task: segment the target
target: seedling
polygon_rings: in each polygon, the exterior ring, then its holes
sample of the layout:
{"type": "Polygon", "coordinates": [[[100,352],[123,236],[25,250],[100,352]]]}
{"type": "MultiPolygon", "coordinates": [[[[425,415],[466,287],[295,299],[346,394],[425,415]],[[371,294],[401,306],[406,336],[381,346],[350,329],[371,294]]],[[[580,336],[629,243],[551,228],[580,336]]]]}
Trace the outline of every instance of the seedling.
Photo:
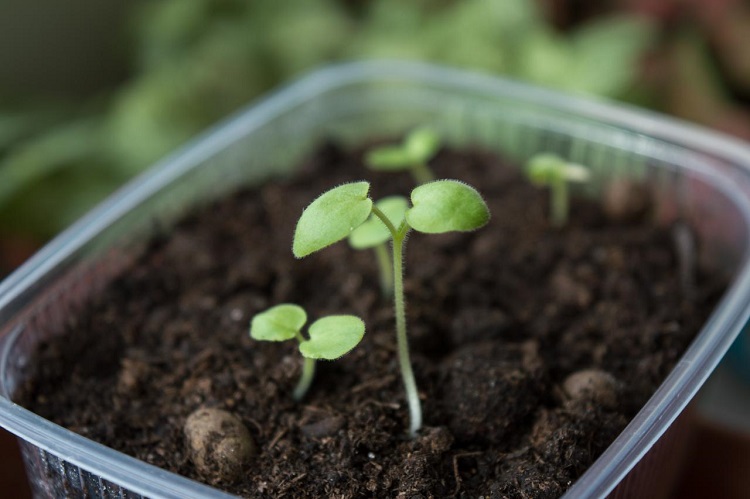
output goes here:
{"type": "Polygon", "coordinates": [[[363,338],[365,331],[365,324],[360,318],[350,315],[334,315],[321,318],[312,323],[308,329],[309,340],[302,335],[302,329],[307,321],[307,314],[302,307],[292,304],[280,304],[254,316],[251,322],[250,335],[253,339],[261,341],[284,341],[296,338],[299,343],[299,349],[304,359],[302,373],[292,397],[299,402],[308,391],[314,376],[316,359],[335,360],[352,350],[363,338]]]}
{"type": "MultiPolygon", "coordinates": [[[[352,231],[348,238],[349,245],[355,249],[365,249],[372,248],[375,252],[378,264],[381,290],[384,297],[389,298],[393,297],[393,272],[390,255],[386,244],[391,238],[391,234],[386,226],[373,214],[366,221],[352,231]]],[[[402,220],[408,208],[408,201],[400,196],[390,196],[380,200],[374,204],[389,220],[402,220]]]]}
{"type": "Polygon", "coordinates": [[[562,227],[567,223],[569,210],[568,182],[587,182],[590,177],[589,169],[581,165],[570,163],[556,155],[549,153],[540,153],[531,158],[527,164],[526,169],[527,176],[534,185],[549,187],[551,196],[550,207],[550,219],[553,226],[562,227]]]}
{"type": "Polygon", "coordinates": [[[377,147],[370,151],[365,158],[367,166],[375,171],[410,171],[417,183],[421,184],[433,181],[435,177],[427,164],[440,148],[440,139],[433,129],[422,127],[414,130],[406,136],[402,144],[377,147]]]}
{"type": "Polygon", "coordinates": [[[403,250],[407,234],[412,229],[425,233],[441,233],[455,231],[470,231],[480,228],[488,222],[490,215],[487,206],[479,193],[470,186],[454,180],[439,180],[424,184],[414,189],[411,194],[411,206],[402,215],[391,218],[380,207],[382,203],[374,203],[368,195],[370,184],[364,181],[345,184],[327,191],[311,203],[303,212],[296,226],[293,244],[293,253],[299,259],[348,237],[356,229],[364,224],[373,216],[384,226],[392,242],[392,259],[395,318],[399,363],[410,411],[410,435],[414,436],[421,426],[422,420],[421,406],[409,355],[406,326],[405,305],[403,287],[403,250]]]}

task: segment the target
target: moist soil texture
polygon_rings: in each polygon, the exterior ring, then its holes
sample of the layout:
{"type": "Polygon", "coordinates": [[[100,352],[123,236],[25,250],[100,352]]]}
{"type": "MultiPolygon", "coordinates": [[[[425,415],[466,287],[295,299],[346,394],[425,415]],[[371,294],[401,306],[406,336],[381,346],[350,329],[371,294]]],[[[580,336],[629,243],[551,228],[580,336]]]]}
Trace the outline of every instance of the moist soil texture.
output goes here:
{"type": "Polygon", "coordinates": [[[65,333],[38,348],[34,372],[15,399],[34,412],[82,435],[160,467],[246,497],[559,497],[597,458],[655,391],[707,318],[726,284],[694,268],[694,284],[686,290],[679,269],[687,269],[669,228],[655,228],[641,202],[643,216],[608,218],[598,202],[575,198],[569,224],[560,230],[548,226],[548,192],[532,186],[500,157],[483,151],[442,150],[431,164],[438,178],[456,178],[475,186],[484,195],[493,216],[489,224],[476,232],[438,235],[411,234],[407,243],[405,288],[411,353],[424,414],[424,426],[415,439],[407,437],[408,411],[398,367],[391,302],[381,297],[374,252],[352,250],[344,241],[298,261],[290,253],[294,226],[303,208],[319,194],[343,182],[369,179],[373,199],[409,192],[415,186],[409,174],[372,173],[362,165],[363,150],[347,151],[327,143],[303,162],[293,177],[242,191],[191,212],[168,236],[155,239],[133,265],[64,325],[65,333]],[[291,400],[302,364],[296,343],[255,342],[247,335],[252,315],[284,301],[305,307],[311,321],[328,314],[357,314],[368,327],[362,344],[336,362],[319,362],[313,386],[302,403],[291,400]],[[188,442],[184,426],[192,412],[214,408],[245,439],[240,474],[235,463],[208,463],[219,442],[241,437],[222,435],[223,423],[187,434],[208,435],[208,442],[188,442]]]}

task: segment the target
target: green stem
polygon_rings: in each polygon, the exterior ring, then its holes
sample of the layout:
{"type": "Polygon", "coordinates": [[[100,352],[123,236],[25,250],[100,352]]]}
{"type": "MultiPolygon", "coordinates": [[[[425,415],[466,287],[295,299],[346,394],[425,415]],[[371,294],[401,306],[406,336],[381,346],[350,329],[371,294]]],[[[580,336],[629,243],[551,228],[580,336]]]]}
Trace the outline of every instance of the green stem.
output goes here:
{"type": "Polygon", "coordinates": [[[568,197],[568,186],[565,178],[554,179],[551,186],[552,194],[551,212],[550,215],[553,227],[562,227],[567,223],[568,215],[568,206],[569,202],[568,197]]]}
{"type": "Polygon", "coordinates": [[[398,232],[398,231],[387,216],[375,205],[373,204],[371,209],[373,214],[377,216],[383,223],[391,234],[392,238],[396,239],[395,238],[398,232]]]}
{"type": "Polygon", "coordinates": [[[420,163],[413,164],[411,171],[413,177],[418,184],[424,184],[433,181],[435,177],[431,170],[426,163],[420,163]]]}
{"type": "Polygon", "coordinates": [[[314,359],[303,357],[304,361],[301,376],[293,392],[293,397],[296,402],[302,400],[308,391],[314,377],[316,360],[314,359]]]}
{"type": "Polygon", "coordinates": [[[390,256],[386,244],[378,244],[374,249],[378,264],[380,280],[381,292],[384,298],[391,298],[393,295],[393,274],[390,256]]]}
{"type": "Polygon", "coordinates": [[[422,425],[422,416],[421,405],[410,359],[406,326],[405,305],[403,286],[403,248],[406,236],[411,227],[404,221],[397,231],[389,219],[377,207],[373,206],[372,211],[386,226],[392,235],[393,249],[392,253],[393,263],[394,302],[399,363],[410,413],[410,436],[414,437],[422,425]]]}

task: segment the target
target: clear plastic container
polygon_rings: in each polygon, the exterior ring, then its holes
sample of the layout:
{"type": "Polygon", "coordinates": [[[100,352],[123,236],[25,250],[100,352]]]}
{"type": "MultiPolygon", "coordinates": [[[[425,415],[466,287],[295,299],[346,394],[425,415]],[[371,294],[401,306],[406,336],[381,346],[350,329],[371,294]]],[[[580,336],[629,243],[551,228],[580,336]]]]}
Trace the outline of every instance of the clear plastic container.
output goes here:
{"type": "Polygon", "coordinates": [[[747,327],[738,337],[727,354],[726,360],[729,366],[738,377],[746,384],[750,387],[750,328],[747,327]]]}
{"type": "Polygon", "coordinates": [[[452,145],[476,144],[523,160],[538,150],[551,150],[594,168],[595,180],[585,188],[595,196],[606,179],[618,175],[643,177],[657,191],[658,223],[686,222],[698,236],[701,264],[731,277],[731,286],[693,343],[663,384],[611,446],[571,488],[566,497],[636,496],[655,497],[667,490],[685,441],[681,432],[688,424],[685,408],[737,336],[750,315],[750,269],[748,259],[750,244],[750,150],[742,143],[693,127],[637,110],[551,92],[491,77],[415,63],[374,62],[348,64],[319,70],[271,96],[200,137],[128,185],[49,244],[0,285],[0,424],[19,437],[33,490],[38,496],[167,497],[227,497],[217,490],[148,465],[61,428],[12,402],[14,390],[28,373],[29,354],[40,340],[59,333],[59,324],[126,266],[156,230],[165,230],[181,213],[242,184],[258,183],[291,170],[298,160],[324,139],[331,137],[350,145],[375,137],[394,136],[422,123],[436,126],[452,145]]]}

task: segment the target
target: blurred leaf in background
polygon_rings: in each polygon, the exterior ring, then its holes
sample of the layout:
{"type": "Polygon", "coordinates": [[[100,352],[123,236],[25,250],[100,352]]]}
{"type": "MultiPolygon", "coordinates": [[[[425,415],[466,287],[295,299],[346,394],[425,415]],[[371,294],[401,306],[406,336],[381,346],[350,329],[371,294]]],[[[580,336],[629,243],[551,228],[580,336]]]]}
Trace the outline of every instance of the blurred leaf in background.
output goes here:
{"type": "MultiPolygon", "coordinates": [[[[120,82],[92,95],[91,103],[72,101],[46,107],[42,96],[21,106],[13,95],[0,101],[0,236],[21,233],[43,240],[61,229],[118,186],[213,123],[247,104],[265,91],[313,67],[332,61],[368,58],[392,58],[425,60],[518,78],[564,90],[614,98],[628,98],[639,79],[643,55],[659,41],[657,22],[613,10],[611,15],[595,14],[561,28],[548,22],[552,4],[558,13],[570,10],[567,2],[547,0],[419,0],[408,2],[397,0],[256,0],[165,0],[129,3],[129,20],[122,26],[129,38],[127,57],[120,82]]],[[[77,0],[77,4],[92,6],[91,0],[77,0]]],[[[9,94],[0,86],[0,95],[9,94]]]]}
{"type": "Polygon", "coordinates": [[[207,126],[246,103],[271,85],[272,81],[264,71],[256,33],[241,26],[231,25],[226,27],[212,29],[204,33],[185,54],[178,54],[143,73],[115,95],[106,117],[107,129],[107,145],[117,159],[117,165],[127,174],[134,174],[183,143],[207,126]]]}
{"type": "Polygon", "coordinates": [[[103,134],[100,117],[89,117],[61,123],[24,140],[14,142],[5,149],[0,165],[0,226],[3,232],[18,232],[40,237],[53,233],[79,216],[83,198],[94,199],[98,198],[87,191],[93,185],[91,181],[81,182],[83,177],[102,178],[97,184],[97,194],[105,194],[127,178],[108,166],[107,153],[102,144],[103,134]],[[43,198],[36,190],[45,184],[49,184],[53,187],[45,189],[43,198]]]}
{"type": "Polygon", "coordinates": [[[565,90],[609,97],[623,97],[634,83],[642,54],[654,43],[655,27],[644,19],[628,17],[613,17],[590,22],[576,29],[565,37],[542,28],[524,47],[523,58],[524,64],[518,76],[524,79],[541,83],[565,90]]]}

